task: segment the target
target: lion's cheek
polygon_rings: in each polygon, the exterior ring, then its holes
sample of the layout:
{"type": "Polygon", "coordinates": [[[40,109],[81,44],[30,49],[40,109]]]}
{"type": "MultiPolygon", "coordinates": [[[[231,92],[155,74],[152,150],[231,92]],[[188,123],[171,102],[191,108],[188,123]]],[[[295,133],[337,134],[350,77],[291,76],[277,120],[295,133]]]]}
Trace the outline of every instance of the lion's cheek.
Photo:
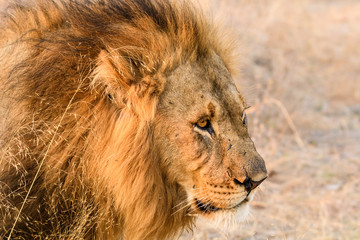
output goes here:
{"type": "Polygon", "coordinates": [[[182,138],[179,137],[174,139],[165,139],[161,141],[162,143],[162,155],[160,160],[164,170],[169,173],[167,176],[173,176],[172,180],[184,185],[192,186],[194,178],[205,164],[208,158],[207,154],[200,148],[198,143],[190,138],[186,136],[182,138]]]}

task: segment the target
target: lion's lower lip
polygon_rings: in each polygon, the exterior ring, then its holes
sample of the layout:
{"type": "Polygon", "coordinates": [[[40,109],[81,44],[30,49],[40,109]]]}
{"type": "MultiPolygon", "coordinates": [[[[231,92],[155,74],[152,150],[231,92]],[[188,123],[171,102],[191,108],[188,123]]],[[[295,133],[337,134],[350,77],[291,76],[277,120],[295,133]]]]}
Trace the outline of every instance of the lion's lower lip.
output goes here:
{"type": "Polygon", "coordinates": [[[221,210],[229,210],[237,208],[241,205],[247,202],[248,202],[248,198],[245,199],[238,204],[232,207],[228,208],[219,208],[212,205],[211,202],[207,203],[203,203],[196,198],[195,199],[196,206],[201,212],[205,213],[209,213],[214,212],[221,210]]]}
{"type": "Polygon", "coordinates": [[[215,207],[210,203],[203,203],[197,199],[195,197],[195,202],[198,209],[202,212],[206,213],[215,212],[221,209],[216,207],[215,207]]]}

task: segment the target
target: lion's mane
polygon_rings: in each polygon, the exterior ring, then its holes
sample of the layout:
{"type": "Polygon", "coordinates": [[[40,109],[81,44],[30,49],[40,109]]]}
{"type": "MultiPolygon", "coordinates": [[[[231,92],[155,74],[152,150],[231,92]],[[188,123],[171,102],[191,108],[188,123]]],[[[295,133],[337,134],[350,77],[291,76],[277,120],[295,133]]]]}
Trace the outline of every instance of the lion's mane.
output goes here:
{"type": "Polygon", "coordinates": [[[0,42],[0,91],[0,112],[3,116],[0,129],[0,237],[10,237],[14,239],[112,239],[116,237],[131,239],[171,238],[184,228],[191,226],[193,218],[180,211],[176,214],[171,214],[174,206],[185,193],[178,185],[168,183],[168,177],[160,164],[154,136],[155,112],[159,94],[163,91],[167,75],[178,66],[192,58],[199,61],[207,56],[209,49],[216,49],[230,69],[230,49],[218,41],[214,30],[189,3],[183,1],[149,0],[87,0],[72,1],[40,0],[35,2],[11,3],[1,15],[0,42]]]}

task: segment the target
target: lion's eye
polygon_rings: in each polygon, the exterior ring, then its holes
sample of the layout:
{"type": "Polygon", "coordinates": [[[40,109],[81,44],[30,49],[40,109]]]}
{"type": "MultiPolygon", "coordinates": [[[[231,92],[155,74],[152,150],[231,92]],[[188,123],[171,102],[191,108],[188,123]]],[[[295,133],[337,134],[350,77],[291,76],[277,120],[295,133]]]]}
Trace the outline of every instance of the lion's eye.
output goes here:
{"type": "Polygon", "coordinates": [[[214,131],[211,124],[209,119],[202,119],[197,122],[196,122],[195,126],[200,129],[200,130],[209,132],[210,136],[211,135],[215,132],[214,131]]]}
{"type": "Polygon", "coordinates": [[[246,113],[243,112],[241,116],[242,121],[244,126],[247,126],[247,118],[246,113]]]}
{"type": "Polygon", "coordinates": [[[197,126],[200,128],[206,128],[209,124],[209,120],[203,119],[204,120],[200,120],[197,122],[197,126]]]}

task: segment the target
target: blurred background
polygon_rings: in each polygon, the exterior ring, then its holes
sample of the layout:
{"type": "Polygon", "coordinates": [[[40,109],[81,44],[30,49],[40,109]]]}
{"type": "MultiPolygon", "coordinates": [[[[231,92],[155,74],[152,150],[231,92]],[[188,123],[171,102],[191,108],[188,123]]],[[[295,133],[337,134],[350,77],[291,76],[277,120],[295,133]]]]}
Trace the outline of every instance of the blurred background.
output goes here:
{"type": "Polygon", "coordinates": [[[238,229],[229,233],[201,224],[193,234],[184,235],[183,239],[265,239],[360,239],[360,1],[352,0],[200,0],[202,8],[212,13],[216,21],[221,21],[223,26],[231,31],[240,42],[241,66],[242,76],[237,79],[252,108],[248,110],[249,129],[258,151],[265,159],[270,176],[261,186],[260,190],[252,203],[251,217],[238,229]]]}

